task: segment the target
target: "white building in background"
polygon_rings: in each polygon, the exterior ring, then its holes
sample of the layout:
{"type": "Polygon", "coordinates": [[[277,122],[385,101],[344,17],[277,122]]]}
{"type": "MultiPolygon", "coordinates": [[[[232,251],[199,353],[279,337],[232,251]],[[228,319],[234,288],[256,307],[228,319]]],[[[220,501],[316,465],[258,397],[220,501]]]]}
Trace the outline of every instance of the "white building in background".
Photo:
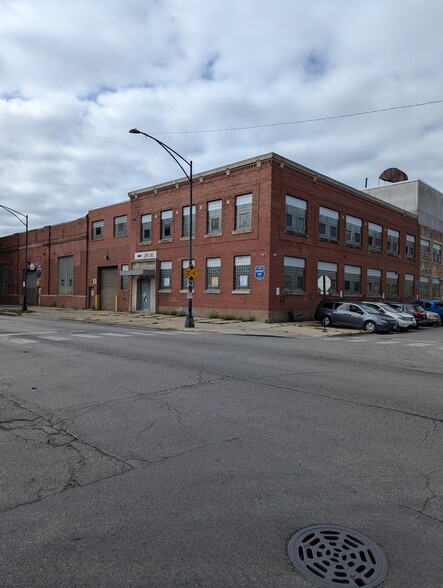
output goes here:
{"type": "Polygon", "coordinates": [[[385,202],[417,215],[420,232],[420,243],[415,245],[416,250],[420,252],[420,298],[430,298],[439,300],[443,299],[443,274],[442,255],[443,233],[443,193],[439,191],[420,180],[409,180],[387,184],[374,188],[367,189],[363,191],[385,202]]]}

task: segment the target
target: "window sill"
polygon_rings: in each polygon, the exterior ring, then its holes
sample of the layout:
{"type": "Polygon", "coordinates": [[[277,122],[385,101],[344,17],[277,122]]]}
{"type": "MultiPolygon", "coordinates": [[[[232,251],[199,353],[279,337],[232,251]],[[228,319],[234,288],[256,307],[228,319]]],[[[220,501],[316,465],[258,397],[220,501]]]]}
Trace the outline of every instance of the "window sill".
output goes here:
{"type": "Polygon", "coordinates": [[[361,244],[357,244],[351,243],[346,242],[346,246],[349,247],[351,247],[357,249],[362,249],[362,245],[361,244]]]}
{"type": "Polygon", "coordinates": [[[166,238],[159,240],[159,243],[169,243],[173,241],[173,239],[171,236],[170,238],[166,238]]]}
{"type": "Polygon", "coordinates": [[[206,294],[220,294],[221,292],[221,290],[219,289],[208,289],[203,292],[206,294]]]}
{"type": "Polygon", "coordinates": [[[233,235],[240,234],[252,233],[253,231],[253,229],[251,228],[246,228],[242,229],[237,229],[233,231],[232,232],[233,235]]]}
{"type": "Polygon", "coordinates": [[[126,233],[125,235],[114,235],[113,238],[123,238],[127,237],[126,233]]]}
{"type": "Polygon", "coordinates": [[[222,237],[223,235],[223,233],[221,232],[215,232],[213,233],[208,233],[203,237],[205,238],[218,237],[222,237]]]}
{"type": "Polygon", "coordinates": [[[139,242],[139,246],[147,246],[152,244],[152,241],[151,240],[147,240],[145,241],[141,241],[139,242]]]}
{"type": "MultiPolygon", "coordinates": [[[[189,288],[184,288],[183,290],[183,287],[180,291],[181,294],[184,294],[189,293],[189,288]]],[[[192,293],[195,293],[194,287],[192,290],[192,293]]]]}
{"type": "Polygon", "coordinates": [[[91,240],[92,241],[94,242],[99,241],[103,241],[104,239],[104,237],[98,237],[100,238],[95,237],[97,238],[92,237],[91,240]]]}
{"type": "Polygon", "coordinates": [[[339,243],[338,239],[333,239],[321,236],[319,236],[319,240],[325,242],[339,244],[339,243]]]}
{"type": "Polygon", "coordinates": [[[307,237],[307,233],[302,231],[293,230],[286,227],[284,231],[285,234],[289,234],[291,235],[307,237]]]}
{"type": "Polygon", "coordinates": [[[250,289],[237,289],[239,290],[234,290],[233,289],[232,294],[241,294],[239,295],[246,294],[250,294],[250,289]]]}
{"type": "Polygon", "coordinates": [[[157,292],[162,293],[170,293],[173,291],[170,289],[159,289],[159,291],[157,292]]]}
{"type": "Polygon", "coordinates": [[[393,257],[400,257],[399,253],[389,252],[387,252],[387,255],[393,257]]]}
{"type": "Polygon", "coordinates": [[[306,292],[304,291],[292,292],[294,291],[287,292],[289,291],[283,291],[283,295],[286,296],[305,296],[306,294],[306,292]]]}
{"type": "MultiPolygon", "coordinates": [[[[180,241],[189,241],[189,236],[182,236],[180,239],[180,241]]],[[[195,235],[193,235],[192,237],[193,241],[195,239],[195,235]]]]}
{"type": "Polygon", "coordinates": [[[368,247],[368,251],[373,253],[377,253],[381,254],[383,253],[382,249],[377,249],[368,247]]]}

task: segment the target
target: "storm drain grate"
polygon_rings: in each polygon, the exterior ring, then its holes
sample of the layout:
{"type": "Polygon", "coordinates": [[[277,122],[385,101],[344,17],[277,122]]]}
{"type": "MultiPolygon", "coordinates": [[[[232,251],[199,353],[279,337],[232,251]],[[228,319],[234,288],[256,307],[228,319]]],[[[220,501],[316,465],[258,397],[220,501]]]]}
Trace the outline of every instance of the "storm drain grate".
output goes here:
{"type": "Polygon", "coordinates": [[[290,539],[288,546],[288,552],[292,563],[297,570],[319,586],[326,587],[376,587],[384,580],[388,571],[388,566],[386,558],[380,547],[369,538],[354,530],[335,525],[313,525],[300,530],[290,539]]]}

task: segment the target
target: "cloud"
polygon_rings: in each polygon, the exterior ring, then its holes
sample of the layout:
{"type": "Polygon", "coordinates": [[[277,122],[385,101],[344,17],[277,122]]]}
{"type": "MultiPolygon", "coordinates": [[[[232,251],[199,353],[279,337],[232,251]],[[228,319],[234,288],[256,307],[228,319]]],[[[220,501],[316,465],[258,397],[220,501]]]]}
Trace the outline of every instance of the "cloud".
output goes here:
{"type": "MultiPolygon", "coordinates": [[[[189,133],[321,118],[442,99],[443,73],[440,62],[443,46],[439,29],[443,7],[430,0],[422,1],[419,11],[412,0],[315,1],[277,0],[265,10],[253,0],[214,0],[210,2],[170,0],[38,0],[0,0],[0,203],[30,214],[31,227],[58,223],[85,215],[89,209],[125,200],[128,191],[183,176],[179,167],[152,141],[127,133],[133,126],[155,135],[194,162],[195,173],[272,151],[361,189],[367,176],[372,186],[384,168],[395,166],[405,170],[410,178],[419,177],[443,192],[443,173],[438,156],[443,137],[442,104],[370,114],[358,117],[230,131],[189,133]]],[[[0,234],[21,230],[20,223],[0,215],[0,234]]]]}

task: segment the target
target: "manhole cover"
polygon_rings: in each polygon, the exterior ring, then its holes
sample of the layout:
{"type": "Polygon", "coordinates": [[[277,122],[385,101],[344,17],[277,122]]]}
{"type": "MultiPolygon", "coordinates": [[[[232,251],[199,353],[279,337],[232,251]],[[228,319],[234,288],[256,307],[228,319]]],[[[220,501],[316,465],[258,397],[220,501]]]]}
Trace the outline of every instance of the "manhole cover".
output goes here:
{"type": "Polygon", "coordinates": [[[388,566],[386,558],[379,546],[366,536],[354,530],[334,525],[313,525],[300,530],[289,540],[288,551],[291,561],[297,570],[319,586],[328,587],[337,587],[346,586],[354,588],[361,587],[376,587],[384,580],[388,571],[388,566]]]}

